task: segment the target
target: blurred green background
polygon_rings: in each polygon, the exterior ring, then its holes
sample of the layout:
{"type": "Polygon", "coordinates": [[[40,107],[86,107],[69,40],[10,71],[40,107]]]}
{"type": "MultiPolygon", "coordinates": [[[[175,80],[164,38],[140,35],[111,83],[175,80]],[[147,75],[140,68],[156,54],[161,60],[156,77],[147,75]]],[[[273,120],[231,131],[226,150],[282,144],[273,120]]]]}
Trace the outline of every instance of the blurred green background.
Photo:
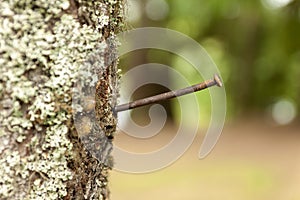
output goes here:
{"type": "MultiPolygon", "coordinates": [[[[256,113],[272,114],[276,122],[285,124],[291,122],[296,117],[300,110],[300,38],[300,0],[246,0],[242,1],[234,0],[221,1],[215,0],[190,0],[186,1],[180,0],[129,0],[128,19],[128,29],[151,26],[167,28],[181,32],[192,38],[204,47],[218,67],[226,86],[228,105],[228,117],[238,117],[256,113]]],[[[126,58],[127,62],[120,63],[124,72],[139,64],[155,62],[169,65],[183,73],[191,67],[177,56],[154,50],[146,50],[133,53],[126,58]]],[[[195,84],[199,82],[199,77],[193,77],[190,72],[188,79],[195,84]]],[[[152,94],[151,90],[136,96],[136,98],[152,94]]],[[[209,104],[209,97],[204,97],[208,100],[200,103],[209,104]]],[[[156,88],[153,93],[162,91],[156,88]]],[[[203,105],[204,109],[211,106],[203,105]]],[[[169,109],[171,116],[173,111],[169,109]]]]}
{"type": "MultiPolygon", "coordinates": [[[[150,26],[167,28],[181,32],[192,38],[204,47],[218,67],[225,84],[227,99],[227,119],[223,133],[213,153],[207,158],[201,161],[196,158],[205,131],[200,130],[195,142],[190,150],[178,161],[172,166],[155,173],[140,175],[125,174],[118,172],[112,173],[112,199],[230,199],[293,200],[300,199],[299,189],[300,185],[300,126],[299,122],[300,100],[300,0],[195,0],[128,0],[128,14],[127,28],[131,29],[150,26]]],[[[124,73],[134,66],[146,63],[159,63],[171,66],[183,73],[191,66],[176,56],[161,51],[151,50],[143,50],[138,52],[134,52],[121,59],[121,66],[124,73]]],[[[126,146],[130,149],[132,145],[146,149],[148,144],[153,150],[160,142],[169,140],[167,136],[163,136],[142,142],[126,139],[125,135],[120,134],[116,139],[116,144],[126,146]]],[[[133,98],[139,98],[168,90],[156,85],[148,85],[138,90],[133,98]]],[[[210,94],[206,91],[197,94],[206,115],[210,118],[210,94]]],[[[171,122],[176,122],[179,113],[176,111],[177,101],[171,101],[162,103],[168,111],[171,122]]],[[[145,110],[132,111],[133,119],[140,124],[145,124],[149,123],[145,110]]],[[[193,83],[199,83],[199,74],[188,73],[188,79],[193,83]]],[[[162,135],[171,135],[177,131],[172,126],[162,130],[162,135]]],[[[168,77],[172,83],[177,81],[168,77]]]]}

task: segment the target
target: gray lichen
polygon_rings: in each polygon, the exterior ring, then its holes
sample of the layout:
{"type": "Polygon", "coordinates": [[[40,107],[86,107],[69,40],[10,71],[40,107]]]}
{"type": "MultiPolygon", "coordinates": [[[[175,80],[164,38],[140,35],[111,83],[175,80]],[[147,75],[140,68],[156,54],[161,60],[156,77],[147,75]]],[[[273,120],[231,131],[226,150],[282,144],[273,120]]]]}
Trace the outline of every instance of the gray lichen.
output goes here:
{"type": "MultiPolygon", "coordinates": [[[[100,1],[84,0],[75,1],[61,0],[1,0],[0,5],[0,157],[0,199],[70,199],[76,196],[80,199],[106,199],[108,195],[107,186],[107,173],[109,166],[92,157],[78,139],[78,134],[73,124],[71,104],[72,100],[72,88],[76,82],[79,69],[83,66],[88,57],[92,56],[95,49],[102,51],[100,60],[105,58],[107,49],[106,38],[115,34],[120,28],[122,17],[122,0],[104,0],[100,1]]],[[[113,76],[113,87],[116,87],[116,60],[105,67],[103,61],[103,67],[110,68],[110,73],[105,75],[113,76]]],[[[110,109],[107,114],[111,120],[115,120],[110,109]]],[[[113,104],[109,99],[109,106],[113,104]]],[[[100,80],[103,74],[98,76],[100,80]]]]}

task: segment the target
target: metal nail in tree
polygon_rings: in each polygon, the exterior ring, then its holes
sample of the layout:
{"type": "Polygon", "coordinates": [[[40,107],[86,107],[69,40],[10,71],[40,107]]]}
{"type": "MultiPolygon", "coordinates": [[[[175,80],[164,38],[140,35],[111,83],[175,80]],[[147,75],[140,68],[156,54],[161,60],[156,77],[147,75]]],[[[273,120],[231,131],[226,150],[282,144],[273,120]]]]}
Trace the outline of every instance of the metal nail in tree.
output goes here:
{"type": "Polygon", "coordinates": [[[188,94],[206,89],[207,88],[214,86],[222,87],[222,83],[220,77],[216,74],[213,79],[205,81],[206,82],[201,83],[185,88],[160,94],[142,99],[137,100],[132,102],[116,106],[114,110],[116,111],[114,112],[120,112],[132,109],[151,104],[170,99],[188,94]]]}

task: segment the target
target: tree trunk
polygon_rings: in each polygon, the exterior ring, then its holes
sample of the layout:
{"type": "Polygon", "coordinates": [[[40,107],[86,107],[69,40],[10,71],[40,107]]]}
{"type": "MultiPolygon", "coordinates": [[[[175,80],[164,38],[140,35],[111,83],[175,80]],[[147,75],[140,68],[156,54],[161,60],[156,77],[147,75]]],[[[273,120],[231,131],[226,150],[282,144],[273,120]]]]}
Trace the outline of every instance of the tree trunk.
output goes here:
{"type": "Polygon", "coordinates": [[[0,5],[0,140],[0,199],[109,199],[108,180],[108,172],[112,166],[112,160],[110,155],[112,138],[116,128],[116,117],[112,111],[118,95],[118,84],[116,45],[110,38],[121,30],[123,14],[123,0],[21,0],[1,0],[0,5]],[[92,70],[90,82],[78,82],[80,71],[87,69],[92,70]],[[80,97],[74,102],[74,94],[90,98],[95,103],[89,104],[80,97]],[[74,105],[81,106],[81,111],[72,108],[72,100],[74,105]],[[74,93],[74,85],[78,93],[74,93]]]}

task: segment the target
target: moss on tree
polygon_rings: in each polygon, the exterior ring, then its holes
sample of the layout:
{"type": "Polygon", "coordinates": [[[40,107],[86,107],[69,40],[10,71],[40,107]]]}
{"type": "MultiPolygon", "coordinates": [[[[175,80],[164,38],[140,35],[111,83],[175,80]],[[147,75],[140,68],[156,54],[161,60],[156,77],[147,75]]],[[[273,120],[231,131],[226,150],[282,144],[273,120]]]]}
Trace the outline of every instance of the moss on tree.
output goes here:
{"type": "Polygon", "coordinates": [[[117,95],[109,95],[117,92],[117,60],[107,61],[115,57],[115,46],[107,44],[106,39],[117,33],[122,27],[123,4],[122,0],[101,0],[97,1],[87,0],[1,0],[0,5],[0,129],[0,199],[107,199],[109,195],[107,184],[108,171],[111,167],[111,159],[108,153],[102,160],[92,154],[81,141],[85,139],[80,137],[74,126],[72,114],[72,89],[77,80],[79,70],[88,62],[97,57],[94,61],[98,80],[94,87],[97,95],[103,89],[103,84],[108,86],[114,90],[108,90],[106,96],[96,96],[96,102],[105,102],[105,105],[96,103],[98,111],[96,118],[92,123],[88,133],[93,136],[97,134],[97,139],[101,140],[101,144],[110,144],[110,146],[98,147],[111,149],[111,139],[106,138],[108,134],[114,134],[116,120],[111,109],[115,104],[117,95]],[[110,130],[106,130],[109,121],[112,126],[110,130]]]}

